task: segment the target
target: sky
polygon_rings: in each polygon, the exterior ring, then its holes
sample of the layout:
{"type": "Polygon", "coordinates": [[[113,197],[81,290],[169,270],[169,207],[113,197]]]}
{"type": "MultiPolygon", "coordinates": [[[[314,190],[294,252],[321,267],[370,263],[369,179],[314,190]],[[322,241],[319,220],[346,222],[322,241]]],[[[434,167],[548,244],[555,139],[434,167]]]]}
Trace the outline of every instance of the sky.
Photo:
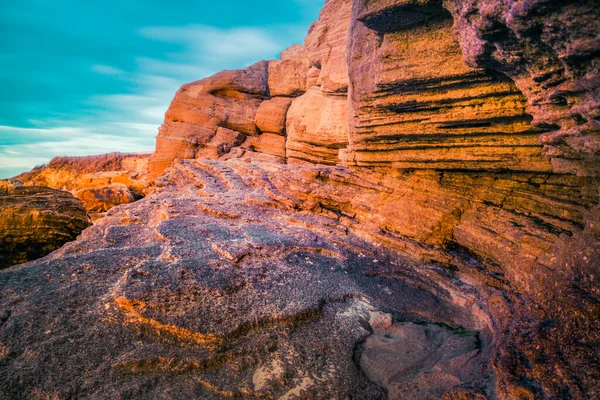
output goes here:
{"type": "Polygon", "coordinates": [[[280,52],[294,43],[301,43],[310,25],[316,18],[325,0],[101,0],[0,0],[0,178],[10,177],[47,162],[54,156],[100,154],[114,151],[129,152],[153,151],[158,128],[173,96],[182,84],[203,78],[221,70],[241,68],[260,60],[277,58],[280,52]]]}

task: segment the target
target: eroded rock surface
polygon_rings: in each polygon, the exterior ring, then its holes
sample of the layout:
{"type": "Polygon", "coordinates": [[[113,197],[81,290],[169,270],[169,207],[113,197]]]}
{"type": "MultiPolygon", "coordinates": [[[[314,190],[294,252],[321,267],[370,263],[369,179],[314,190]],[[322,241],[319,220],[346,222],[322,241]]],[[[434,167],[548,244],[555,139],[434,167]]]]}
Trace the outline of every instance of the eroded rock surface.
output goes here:
{"type": "Polygon", "coordinates": [[[44,256],[60,247],[67,242],[74,240],[81,232],[91,224],[88,214],[80,201],[69,193],[62,191],[40,186],[24,186],[17,181],[0,181],[0,269],[39,258],[44,256]]]}
{"type": "MultiPolygon", "coordinates": [[[[396,335],[403,327],[418,326],[435,334],[418,337],[423,347],[438,346],[442,337],[460,345],[439,348],[437,363],[451,378],[434,393],[452,394],[465,390],[486,395],[493,392],[490,360],[494,327],[478,302],[486,295],[465,283],[448,279],[450,272],[435,265],[416,263],[391,250],[370,244],[343,224],[338,217],[298,211],[296,203],[276,190],[269,176],[274,164],[250,164],[239,161],[178,161],[158,183],[158,192],[128,206],[114,208],[78,239],[43,260],[0,272],[2,320],[0,338],[4,352],[0,361],[1,395],[8,398],[36,396],[113,398],[118,397],[160,397],[172,392],[179,398],[348,398],[371,399],[386,398],[386,390],[374,382],[388,379],[384,361],[372,355],[381,350],[381,340],[367,339],[373,330],[396,335]],[[358,363],[372,364],[365,376],[358,363]],[[471,372],[461,372],[466,362],[471,372]],[[369,356],[361,362],[361,353],[369,356]]],[[[427,375],[434,364],[413,365],[409,371],[395,373],[394,382],[414,374],[427,375]]]]}
{"type": "Polygon", "coordinates": [[[599,172],[598,154],[600,150],[599,130],[600,87],[598,50],[600,50],[598,4],[592,0],[569,2],[536,0],[524,2],[514,0],[502,2],[487,0],[450,1],[444,3],[452,13],[466,61],[469,65],[497,70],[510,77],[528,99],[528,110],[534,117],[534,123],[548,131],[541,138],[545,154],[552,162],[555,171],[597,176],[599,172]]]}
{"type": "Polygon", "coordinates": [[[156,191],[140,202],[113,209],[80,239],[42,261],[1,273],[3,307],[9,311],[0,328],[0,377],[6,377],[8,397],[30,391],[46,396],[143,397],[180,393],[190,397],[377,398],[513,399],[596,398],[600,396],[598,289],[600,257],[598,146],[598,11],[593,2],[452,0],[328,0],[303,44],[290,47],[275,61],[261,61],[243,70],[227,71],[181,87],[167,111],[148,170],[156,191]],[[75,374],[48,376],[45,371],[55,371],[59,359],[80,367],[75,374]],[[56,323],[56,315],[69,315],[65,324],[56,323]],[[88,358],[88,343],[99,343],[88,358]]]}

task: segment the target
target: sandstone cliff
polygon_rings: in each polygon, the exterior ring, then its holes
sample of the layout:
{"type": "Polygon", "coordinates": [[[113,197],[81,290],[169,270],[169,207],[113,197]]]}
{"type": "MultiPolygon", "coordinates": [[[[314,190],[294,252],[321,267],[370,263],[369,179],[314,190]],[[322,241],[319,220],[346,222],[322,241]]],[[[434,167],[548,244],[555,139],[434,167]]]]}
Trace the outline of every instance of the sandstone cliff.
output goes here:
{"type": "Polygon", "coordinates": [[[188,397],[377,398],[594,398],[600,396],[598,289],[600,266],[598,121],[599,15],[593,2],[453,0],[328,0],[304,42],[283,52],[280,60],[259,62],[243,70],[227,71],[181,87],[166,113],[147,172],[156,189],[140,202],[112,210],[80,239],[44,260],[0,276],[10,295],[0,300],[10,312],[0,329],[8,396],[22,394],[17,365],[28,365],[28,390],[63,396],[155,396],[173,391],[188,397]],[[44,373],[59,363],[55,350],[83,369],[74,383],[67,385],[68,373],[48,379],[44,373]],[[48,324],[56,337],[72,338],[52,351],[36,337],[48,324]],[[51,322],[62,311],[49,297],[69,299],[70,323],[64,326],[51,322]],[[43,274],[59,267],[65,271],[59,280],[46,281],[43,274]],[[32,365],[24,347],[43,355],[44,363],[32,365]],[[99,344],[82,364],[79,357],[91,340],[99,344]],[[16,292],[29,300],[24,306],[15,300],[16,292]],[[15,326],[29,327],[17,338],[15,326]],[[87,317],[94,321],[80,331],[87,317]]]}

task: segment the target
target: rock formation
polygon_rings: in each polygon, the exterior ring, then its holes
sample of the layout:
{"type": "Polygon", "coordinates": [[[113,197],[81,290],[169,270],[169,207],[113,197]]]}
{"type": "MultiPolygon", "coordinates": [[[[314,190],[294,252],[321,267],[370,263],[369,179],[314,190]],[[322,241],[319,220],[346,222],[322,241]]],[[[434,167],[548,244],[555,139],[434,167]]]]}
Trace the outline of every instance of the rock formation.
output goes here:
{"type": "Polygon", "coordinates": [[[106,155],[75,157],[57,157],[53,159],[46,165],[34,168],[32,171],[21,174],[14,178],[28,185],[41,185],[63,190],[69,191],[83,202],[93,219],[97,219],[107,210],[117,205],[130,203],[144,196],[149,190],[149,183],[146,176],[150,154],[133,154],[111,153],[106,155]]]}
{"type": "Polygon", "coordinates": [[[0,303],[9,312],[0,325],[1,376],[6,378],[4,396],[113,397],[155,397],[173,392],[192,398],[393,398],[496,399],[595,398],[600,396],[598,289],[600,274],[599,81],[600,17],[594,2],[458,0],[328,0],[302,45],[294,45],[274,61],[261,61],[243,70],[227,71],[180,87],[166,114],[147,170],[154,190],[141,201],[111,210],[79,239],[43,260],[0,274],[4,295],[0,303]],[[77,366],[77,373],[46,375],[59,364],[77,366]],[[67,309],[68,324],[55,321],[67,309]],[[46,278],[58,269],[62,275],[46,278]]]}
{"type": "Polygon", "coordinates": [[[90,220],[85,209],[81,203],[69,193],[41,186],[24,186],[17,181],[0,181],[0,269],[42,257],[62,246],[67,242],[74,240],[84,229],[90,225],[90,220]]]}

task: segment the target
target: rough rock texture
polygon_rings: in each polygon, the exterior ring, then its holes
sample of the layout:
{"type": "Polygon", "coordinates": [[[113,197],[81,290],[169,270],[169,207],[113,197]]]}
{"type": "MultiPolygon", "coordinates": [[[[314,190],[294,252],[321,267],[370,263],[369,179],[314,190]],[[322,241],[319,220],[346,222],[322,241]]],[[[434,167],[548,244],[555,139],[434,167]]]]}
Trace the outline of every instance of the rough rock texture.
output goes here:
{"type": "MultiPolygon", "coordinates": [[[[0,181],[0,269],[32,260],[42,257],[60,247],[67,242],[74,240],[83,230],[91,224],[86,211],[81,202],[67,192],[40,186],[24,186],[17,181],[0,181]]],[[[0,350],[0,357],[5,353],[0,350]]]]}
{"type": "Polygon", "coordinates": [[[149,173],[150,178],[156,178],[170,165],[175,158],[194,158],[211,140],[216,134],[219,127],[235,131],[247,135],[258,135],[259,131],[255,123],[256,112],[262,101],[268,98],[269,91],[268,82],[268,61],[262,61],[242,70],[224,71],[208,78],[182,86],[173,100],[165,116],[165,121],[159,130],[155,151],[150,162],[149,173]]]}
{"type": "Polygon", "coordinates": [[[279,61],[263,61],[243,70],[225,72],[181,87],[167,112],[149,168],[156,190],[140,202],[116,208],[81,238],[48,259],[1,273],[3,309],[10,310],[0,326],[0,372],[6,396],[105,397],[158,397],[176,393],[191,397],[470,399],[587,399],[600,397],[600,317],[600,204],[598,101],[598,9],[593,2],[457,0],[328,0],[304,42],[283,52],[279,61]],[[76,373],[46,375],[67,359],[78,368],[76,373]],[[99,343],[89,358],[88,343],[99,343]],[[60,314],[58,307],[78,312],[60,314]]]}
{"type": "Polygon", "coordinates": [[[348,138],[348,128],[347,105],[345,97],[327,95],[318,87],[313,87],[305,94],[295,99],[288,112],[286,129],[288,137],[286,142],[287,156],[291,161],[307,161],[312,163],[335,164],[340,161],[338,156],[339,150],[347,146],[348,138]]]}
{"type": "Polygon", "coordinates": [[[146,176],[150,154],[133,154],[111,153],[106,155],[75,157],[57,157],[53,159],[46,165],[35,168],[31,171],[19,175],[15,178],[27,185],[42,185],[70,192],[81,200],[91,214],[101,213],[116,205],[129,203],[144,196],[149,190],[149,183],[146,176]]]}
{"type": "Polygon", "coordinates": [[[453,24],[451,14],[440,6],[407,7],[402,1],[397,5],[384,7],[381,2],[367,2],[361,7],[357,1],[353,16],[360,22],[352,26],[350,52],[350,79],[352,83],[352,129],[348,160],[360,166],[391,166],[397,168],[423,168],[552,171],[552,166],[549,160],[542,156],[542,147],[539,141],[541,130],[530,125],[531,117],[525,113],[527,101],[508,78],[466,66],[459,46],[453,38],[453,24]],[[415,14],[422,16],[423,21],[416,19],[415,14]]]}
{"type": "Polygon", "coordinates": [[[304,43],[311,65],[320,69],[317,84],[321,85],[324,91],[332,93],[345,93],[348,88],[348,71],[347,67],[348,41],[348,32],[351,22],[352,0],[327,0],[318,19],[310,28],[304,43]]]}
{"type": "Polygon", "coordinates": [[[179,398],[346,398],[371,399],[386,398],[386,390],[375,384],[384,381],[396,390],[416,395],[449,395],[468,390],[484,394],[493,392],[489,359],[492,327],[486,311],[478,307],[479,293],[469,285],[449,280],[449,272],[437,266],[416,264],[390,250],[373,245],[348,230],[338,217],[296,211],[296,203],[279,194],[268,177],[275,164],[191,160],[177,163],[159,181],[160,191],[126,207],[114,208],[76,241],[40,261],[0,272],[0,308],[4,312],[0,329],[3,356],[0,360],[1,396],[8,398],[30,397],[155,398],[173,395],[179,398]],[[388,359],[376,356],[391,341],[409,340],[425,349],[435,348],[436,360],[419,362],[427,353],[397,355],[407,366],[406,372],[398,367],[390,383],[388,359]],[[414,390],[399,382],[419,376],[424,383],[414,390]],[[426,380],[437,380],[434,388],[426,380]]]}
{"type": "Polygon", "coordinates": [[[473,66],[490,68],[501,72],[512,78],[517,86],[529,100],[528,112],[533,115],[535,124],[549,131],[541,137],[545,153],[551,160],[555,171],[597,176],[600,171],[598,156],[600,149],[599,127],[600,107],[600,62],[598,55],[600,48],[600,21],[597,2],[593,0],[573,1],[512,1],[498,2],[490,0],[449,0],[444,4],[453,14],[466,62],[473,66]]]}
{"type": "Polygon", "coordinates": [[[120,183],[116,183],[96,188],[89,188],[80,190],[75,193],[76,197],[83,202],[87,210],[91,213],[100,213],[108,211],[111,208],[118,205],[131,203],[135,200],[130,190],[126,185],[120,183]]]}
{"type": "Polygon", "coordinates": [[[269,62],[268,78],[270,94],[273,96],[296,96],[306,91],[307,85],[307,77],[310,64],[307,57],[306,59],[290,59],[273,61],[269,62]]]}
{"type": "Polygon", "coordinates": [[[263,102],[262,102],[257,111],[256,118],[256,124],[262,133],[263,132],[275,133],[285,135],[286,119],[287,112],[292,102],[292,98],[282,97],[277,97],[263,102]]]}
{"type": "Polygon", "coordinates": [[[331,0],[326,2],[319,19],[311,27],[303,45],[293,45],[282,53],[279,60],[261,61],[245,69],[225,72],[182,86],[172,101],[158,134],[155,152],[150,163],[149,176],[154,179],[160,176],[175,159],[203,158],[224,160],[233,158],[284,163],[288,161],[333,164],[342,161],[337,153],[348,145],[347,93],[348,87],[348,70],[346,61],[348,54],[348,36],[352,4],[351,0],[331,0]],[[256,139],[250,138],[222,151],[215,151],[212,141],[220,128],[228,128],[250,137],[270,133],[256,139]],[[284,138],[276,138],[271,134],[281,134],[284,138]]]}

